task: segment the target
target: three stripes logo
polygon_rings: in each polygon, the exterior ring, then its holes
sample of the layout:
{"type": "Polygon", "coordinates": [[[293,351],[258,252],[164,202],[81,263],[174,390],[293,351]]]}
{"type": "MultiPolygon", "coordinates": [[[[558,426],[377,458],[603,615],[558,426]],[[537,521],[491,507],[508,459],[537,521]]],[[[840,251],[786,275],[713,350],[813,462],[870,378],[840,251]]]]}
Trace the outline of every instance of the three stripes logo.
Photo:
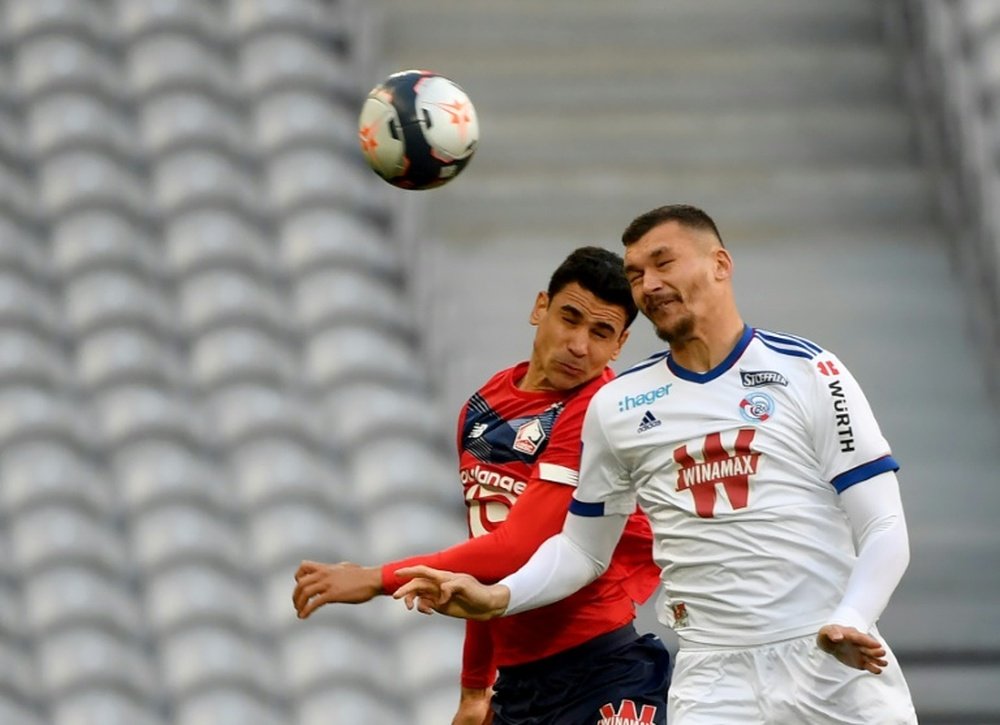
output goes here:
{"type": "Polygon", "coordinates": [[[650,410],[647,410],[641,420],[637,430],[638,433],[643,433],[651,429],[661,425],[662,422],[654,416],[650,410]]]}

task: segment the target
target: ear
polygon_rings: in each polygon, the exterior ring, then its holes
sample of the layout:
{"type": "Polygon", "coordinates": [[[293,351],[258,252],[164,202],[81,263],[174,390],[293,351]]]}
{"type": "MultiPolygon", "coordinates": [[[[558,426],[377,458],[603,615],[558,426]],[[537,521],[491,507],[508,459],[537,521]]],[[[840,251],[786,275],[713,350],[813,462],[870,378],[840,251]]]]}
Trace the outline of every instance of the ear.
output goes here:
{"type": "Polygon", "coordinates": [[[549,298],[547,292],[542,291],[537,294],[536,300],[531,312],[529,319],[531,325],[536,326],[541,322],[549,306],[549,298]]]}
{"type": "Polygon", "coordinates": [[[714,273],[715,280],[720,281],[726,280],[732,278],[734,264],[731,256],[727,249],[721,247],[715,250],[714,256],[715,260],[714,273]]]}
{"type": "Polygon", "coordinates": [[[625,329],[621,334],[618,340],[617,346],[612,354],[610,358],[611,362],[617,360],[621,352],[624,345],[629,337],[629,330],[625,329]]]}

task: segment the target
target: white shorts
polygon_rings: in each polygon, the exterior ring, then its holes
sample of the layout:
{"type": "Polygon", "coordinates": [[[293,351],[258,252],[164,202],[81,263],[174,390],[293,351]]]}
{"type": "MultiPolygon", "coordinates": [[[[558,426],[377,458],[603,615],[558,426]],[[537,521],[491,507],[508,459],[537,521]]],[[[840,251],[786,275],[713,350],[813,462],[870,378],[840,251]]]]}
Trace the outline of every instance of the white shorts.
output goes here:
{"type": "MultiPolygon", "coordinates": [[[[886,646],[888,665],[879,676],[848,667],[818,648],[812,635],[767,645],[736,649],[701,649],[684,645],[677,654],[668,702],[668,722],[672,725],[914,725],[917,720],[907,685],[893,653],[886,646]]],[[[873,630],[872,634],[881,641],[881,637],[873,630]]]]}

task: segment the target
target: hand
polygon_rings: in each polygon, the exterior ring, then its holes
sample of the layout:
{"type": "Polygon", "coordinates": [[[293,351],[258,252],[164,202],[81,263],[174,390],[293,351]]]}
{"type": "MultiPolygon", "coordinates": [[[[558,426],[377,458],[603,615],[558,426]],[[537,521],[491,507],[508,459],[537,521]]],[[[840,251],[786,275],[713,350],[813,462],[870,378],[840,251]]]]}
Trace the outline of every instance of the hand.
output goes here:
{"type": "Polygon", "coordinates": [[[423,565],[401,569],[395,572],[398,577],[412,579],[396,591],[394,598],[404,600],[408,609],[416,608],[424,614],[430,614],[434,611],[457,618],[480,620],[488,620],[503,615],[509,603],[510,593],[506,586],[495,584],[488,587],[469,575],[437,570],[423,565]]]}
{"type": "Polygon", "coordinates": [[[889,665],[885,658],[886,650],[880,642],[871,636],[852,627],[833,624],[822,626],[817,636],[817,644],[824,651],[834,656],[842,663],[850,667],[867,671],[877,675],[881,673],[883,668],[889,665]]]}
{"type": "Polygon", "coordinates": [[[491,688],[470,688],[462,687],[460,701],[457,713],[453,719],[452,725],[491,725],[493,718],[490,702],[493,694],[491,688]]]}
{"type": "Polygon", "coordinates": [[[348,562],[329,564],[303,560],[295,575],[296,584],[292,599],[299,618],[304,619],[321,606],[328,603],[362,603],[370,600],[382,592],[381,571],[378,567],[364,567],[348,562]]]}

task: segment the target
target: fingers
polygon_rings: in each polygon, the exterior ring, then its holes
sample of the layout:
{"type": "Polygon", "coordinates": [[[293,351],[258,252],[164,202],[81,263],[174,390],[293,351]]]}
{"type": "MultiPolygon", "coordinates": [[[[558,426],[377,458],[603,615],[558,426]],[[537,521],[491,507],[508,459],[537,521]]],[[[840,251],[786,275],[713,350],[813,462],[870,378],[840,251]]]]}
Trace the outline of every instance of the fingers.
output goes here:
{"type": "Polygon", "coordinates": [[[303,577],[315,572],[321,564],[317,562],[306,560],[301,562],[295,574],[295,580],[298,581],[303,577]]]}

